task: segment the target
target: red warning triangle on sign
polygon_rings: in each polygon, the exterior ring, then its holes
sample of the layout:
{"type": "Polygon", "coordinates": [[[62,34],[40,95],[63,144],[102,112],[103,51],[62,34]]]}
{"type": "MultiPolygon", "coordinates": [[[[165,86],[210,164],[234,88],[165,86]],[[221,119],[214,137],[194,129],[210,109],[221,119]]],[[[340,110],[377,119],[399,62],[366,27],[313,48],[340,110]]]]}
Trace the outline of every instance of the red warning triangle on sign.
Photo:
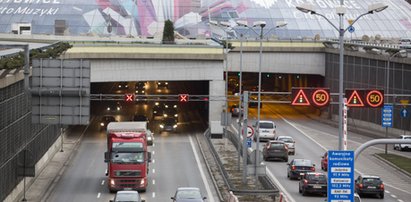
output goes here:
{"type": "Polygon", "coordinates": [[[309,100],[308,100],[306,95],[304,91],[302,90],[304,89],[300,89],[294,98],[294,99],[291,104],[291,105],[304,106],[309,106],[310,104],[309,100]]]}
{"type": "Polygon", "coordinates": [[[348,100],[347,105],[349,107],[364,107],[364,104],[360,96],[356,90],[355,89],[348,100]]]}

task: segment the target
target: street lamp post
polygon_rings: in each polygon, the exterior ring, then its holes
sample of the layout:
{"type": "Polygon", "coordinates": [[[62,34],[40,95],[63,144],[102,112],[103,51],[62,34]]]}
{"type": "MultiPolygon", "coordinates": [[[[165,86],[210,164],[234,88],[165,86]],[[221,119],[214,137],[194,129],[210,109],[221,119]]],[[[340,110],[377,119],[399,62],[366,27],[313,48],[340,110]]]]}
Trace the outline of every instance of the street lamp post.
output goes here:
{"type": "MultiPolygon", "coordinates": [[[[248,28],[252,30],[255,34],[259,35],[260,46],[259,51],[259,65],[258,69],[259,74],[258,79],[258,96],[257,113],[256,132],[255,132],[257,136],[256,140],[255,165],[255,173],[257,176],[257,164],[259,163],[260,159],[259,151],[260,151],[259,147],[260,143],[259,131],[260,125],[260,117],[261,97],[261,83],[262,53],[262,41],[264,36],[263,31],[264,27],[266,26],[266,22],[264,21],[257,21],[253,23],[253,27],[260,27],[260,33],[258,33],[253,29],[249,27],[246,23],[242,22],[238,22],[236,23],[240,25],[248,28]]],[[[285,26],[287,25],[287,23],[282,21],[279,21],[273,29],[285,26]]],[[[271,29],[267,32],[271,31],[271,29]]]]}
{"type": "MultiPolygon", "coordinates": [[[[339,140],[338,149],[341,150],[343,149],[342,145],[343,133],[343,77],[344,47],[344,34],[350,27],[343,29],[343,18],[346,11],[344,4],[344,0],[340,0],[340,6],[335,8],[339,17],[339,27],[335,26],[327,17],[321,14],[317,13],[314,9],[312,4],[303,4],[300,6],[295,7],[302,12],[320,16],[325,19],[329,23],[338,31],[339,35],[339,118],[338,116],[339,124],[339,140]]],[[[383,3],[376,3],[368,6],[368,12],[360,15],[351,23],[351,26],[358,20],[362,17],[369,14],[373,14],[375,12],[379,12],[389,7],[383,3]]]]}
{"type": "MultiPolygon", "coordinates": [[[[390,65],[391,59],[400,54],[402,54],[406,53],[406,50],[401,50],[389,56],[387,61],[386,76],[386,88],[385,97],[385,101],[388,102],[389,87],[390,77],[390,65]]],[[[385,136],[387,139],[388,137],[388,127],[386,127],[385,136]]],[[[388,146],[389,145],[385,144],[385,154],[387,154],[388,146]]]]}

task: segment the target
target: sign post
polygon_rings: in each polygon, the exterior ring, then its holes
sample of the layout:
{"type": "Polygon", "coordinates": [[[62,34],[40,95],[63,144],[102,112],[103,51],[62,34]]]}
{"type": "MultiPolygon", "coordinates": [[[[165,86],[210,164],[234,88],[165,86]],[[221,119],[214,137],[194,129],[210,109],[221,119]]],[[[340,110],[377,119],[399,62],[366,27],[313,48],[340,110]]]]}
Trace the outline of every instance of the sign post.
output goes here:
{"type": "Polygon", "coordinates": [[[347,117],[347,113],[348,109],[347,104],[347,100],[348,99],[344,98],[343,115],[343,150],[347,150],[347,123],[348,125],[347,117]]]}
{"type": "Polygon", "coordinates": [[[393,121],[392,116],[393,118],[393,106],[391,105],[384,105],[383,109],[382,110],[382,127],[386,128],[391,127],[392,127],[393,121]]]}
{"type": "Polygon", "coordinates": [[[354,151],[337,151],[329,150],[328,153],[328,186],[327,190],[328,202],[354,202],[354,151]]]}

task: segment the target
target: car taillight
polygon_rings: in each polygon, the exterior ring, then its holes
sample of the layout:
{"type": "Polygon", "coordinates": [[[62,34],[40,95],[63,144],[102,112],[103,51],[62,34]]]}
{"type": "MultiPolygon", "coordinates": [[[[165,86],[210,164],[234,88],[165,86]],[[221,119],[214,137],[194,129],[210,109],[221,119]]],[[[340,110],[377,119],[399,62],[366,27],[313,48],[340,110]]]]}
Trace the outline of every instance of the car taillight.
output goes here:
{"type": "Polygon", "coordinates": [[[380,187],[380,189],[384,189],[384,184],[381,184],[380,187]]]}
{"type": "Polygon", "coordinates": [[[308,183],[308,181],[306,180],[304,180],[304,185],[307,185],[308,183]]]}
{"type": "Polygon", "coordinates": [[[315,171],[315,167],[311,167],[310,171],[311,169],[311,171],[315,171]]]}
{"type": "Polygon", "coordinates": [[[296,169],[296,166],[292,165],[291,169],[294,170],[296,169]]]}
{"type": "Polygon", "coordinates": [[[363,188],[363,184],[359,184],[358,186],[361,190],[363,188]]]}

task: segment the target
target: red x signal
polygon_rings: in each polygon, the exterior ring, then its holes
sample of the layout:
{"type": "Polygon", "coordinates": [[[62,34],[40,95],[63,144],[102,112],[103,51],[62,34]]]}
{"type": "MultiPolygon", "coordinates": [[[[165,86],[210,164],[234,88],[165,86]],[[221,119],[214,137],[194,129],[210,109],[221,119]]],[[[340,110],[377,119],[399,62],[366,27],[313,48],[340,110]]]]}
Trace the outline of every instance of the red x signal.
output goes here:
{"type": "Polygon", "coordinates": [[[189,98],[189,95],[187,94],[179,94],[179,101],[182,102],[188,102],[189,98]]]}
{"type": "Polygon", "coordinates": [[[135,95],[133,94],[125,94],[125,101],[128,102],[133,102],[134,100],[135,95]]]}

